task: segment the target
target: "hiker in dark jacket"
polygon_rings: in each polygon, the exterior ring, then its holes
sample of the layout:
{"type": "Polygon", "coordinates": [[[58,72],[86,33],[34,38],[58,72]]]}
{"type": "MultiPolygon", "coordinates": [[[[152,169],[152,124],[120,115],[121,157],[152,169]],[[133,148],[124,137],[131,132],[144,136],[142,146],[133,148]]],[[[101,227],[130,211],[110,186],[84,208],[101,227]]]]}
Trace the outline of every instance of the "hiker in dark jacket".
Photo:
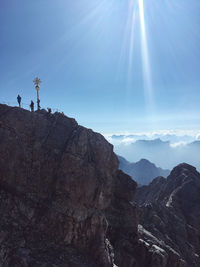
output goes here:
{"type": "Polygon", "coordinates": [[[31,99],[31,102],[30,107],[32,112],[34,112],[34,103],[31,99]]]}
{"type": "Polygon", "coordinates": [[[17,97],[17,102],[18,100],[19,107],[21,107],[21,98],[19,94],[17,97]]]}

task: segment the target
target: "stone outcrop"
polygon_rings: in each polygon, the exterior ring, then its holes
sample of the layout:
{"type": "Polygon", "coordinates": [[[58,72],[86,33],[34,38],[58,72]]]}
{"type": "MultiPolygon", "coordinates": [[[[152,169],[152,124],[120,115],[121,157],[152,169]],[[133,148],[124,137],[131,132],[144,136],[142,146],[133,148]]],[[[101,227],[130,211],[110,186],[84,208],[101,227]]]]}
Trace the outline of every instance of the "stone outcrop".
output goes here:
{"type": "Polygon", "coordinates": [[[68,256],[71,250],[81,257],[86,257],[88,261],[99,266],[112,266],[113,261],[109,243],[106,239],[107,222],[104,211],[108,206],[115,187],[115,181],[118,181],[118,176],[123,176],[118,170],[118,161],[113,151],[113,147],[99,134],[78,125],[76,121],[59,113],[49,114],[45,111],[31,112],[21,109],[0,105],[0,199],[0,262],[6,266],[13,266],[14,262],[20,266],[42,266],[50,263],[60,267],[64,263],[68,266],[85,266],[83,261],[77,263],[79,256],[72,265],[68,256]],[[52,260],[55,250],[55,258],[52,260]]]}
{"type": "Polygon", "coordinates": [[[109,267],[113,266],[124,267],[167,267],[168,262],[173,262],[172,267],[179,267],[180,257],[172,253],[164,252],[155,245],[152,238],[152,245],[145,241],[146,232],[140,227],[138,236],[138,216],[137,209],[133,201],[136,189],[136,183],[127,175],[118,169],[118,160],[113,151],[113,147],[99,134],[78,125],[76,121],[59,113],[49,114],[44,110],[34,112],[30,112],[19,108],[0,105],[0,240],[0,266],[9,267],[55,267],[59,266],[74,267],[109,267]]]}
{"type": "MultiPolygon", "coordinates": [[[[187,164],[181,164],[174,168],[167,179],[160,177],[156,178],[149,186],[144,186],[137,189],[136,201],[140,206],[140,223],[142,228],[156,238],[160,242],[160,246],[165,252],[168,248],[172,251],[184,261],[187,267],[196,267],[200,266],[200,175],[195,168],[187,164]]],[[[144,237],[145,241],[148,242],[147,237],[144,237]]],[[[171,264],[167,266],[172,266],[171,264]]]]}

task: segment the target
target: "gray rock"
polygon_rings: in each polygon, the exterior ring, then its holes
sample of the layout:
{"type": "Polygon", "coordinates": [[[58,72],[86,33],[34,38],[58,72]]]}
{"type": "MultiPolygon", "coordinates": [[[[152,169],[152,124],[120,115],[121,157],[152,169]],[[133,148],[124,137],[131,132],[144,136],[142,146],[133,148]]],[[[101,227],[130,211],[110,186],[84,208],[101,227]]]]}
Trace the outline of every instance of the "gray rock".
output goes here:
{"type": "Polygon", "coordinates": [[[186,262],[186,266],[191,267],[195,267],[200,266],[200,175],[193,166],[186,164],[181,164],[174,168],[167,179],[161,177],[157,178],[148,186],[144,186],[137,189],[136,200],[140,207],[140,224],[154,236],[165,244],[162,248],[168,246],[174,251],[179,254],[182,259],[186,262]]]}
{"type": "Polygon", "coordinates": [[[50,114],[43,110],[35,112],[30,112],[19,108],[15,108],[0,104],[0,240],[0,266],[15,267],[32,267],[55,267],[59,266],[68,267],[110,267],[116,265],[120,267],[156,267],[165,267],[170,261],[171,267],[184,266],[179,264],[181,257],[170,254],[168,250],[164,252],[156,247],[157,241],[153,240],[149,248],[145,243],[145,235],[140,239],[141,233],[138,234],[138,210],[133,201],[136,189],[136,184],[129,176],[118,170],[118,160],[113,151],[113,147],[99,134],[78,125],[76,121],[59,113],[50,114]]]}

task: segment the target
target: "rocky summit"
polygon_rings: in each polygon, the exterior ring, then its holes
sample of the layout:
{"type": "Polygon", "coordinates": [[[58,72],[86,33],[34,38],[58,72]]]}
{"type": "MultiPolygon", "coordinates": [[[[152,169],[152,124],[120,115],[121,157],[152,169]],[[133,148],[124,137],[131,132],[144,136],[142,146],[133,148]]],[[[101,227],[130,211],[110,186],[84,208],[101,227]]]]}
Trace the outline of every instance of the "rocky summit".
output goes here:
{"type": "Polygon", "coordinates": [[[157,242],[165,254],[168,250],[172,251],[185,262],[186,267],[200,267],[200,175],[195,168],[187,164],[180,164],[172,170],[171,174],[166,179],[159,177],[153,180],[151,184],[137,189],[136,200],[140,207],[140,224],[139,228],[146,243],[152,242],[148,236],[151,235],[154,239],[154,246],[157,242]]]}
{"type": "MultiPolygon", "coordinates": [[[[197,249],[199,242],[198,224],[200,216],[198,206],[195,201],[198,196],[199,189],[193,186],[199,181],[197,172],[193,169],[184,167],[184,172],[180,175],[178,170],[174,170],[166,183],[165,189],[157,195],[161,205],[155,212],[155,220],[161,224],[155,224],[150,219],[154,216],[152,205],[144,209],[141,219],[142,226],[138,224],[138,210],[133,201],[136,190],[136,183],[127,175],[118,169],[118,160],[113,151],[113,147],[99,134],[78,125],[76,121],[60,113],[49,114],[44,110],[32,112],[19,108],[0,105],[0,248],[0,266],[7,267],[58,267],[109,267],[113,266],[124,267],[179,267],[186,266],[186,261],[191,262],[190,253],[195,254],[198,262],[199,253],[197,249]],[[176,182],[172,190],[169,185],[176,176],[176,182]],[[185,200],[181,197],[187,197],[193,188],[195,193],[185,200]],[[181,181],[185,179],[186,186],[181,187],[181,181]],[[191,171],[191,181],[186,179],[191,171]],[[163,232],[166,226],[168,229],[165,236],[163,232]],[[184,256],[185,246],[188,250],[184,256]],[[161,225],[156,232],[155,227],[161,225]],[[168,240],[164,246],[163,240],[168,240]],[[167,215],[163,212],[168,209],[167,215]],[[193,211],[196,217],[192,217],[193,211]]],[[[141,196],[145,195],[141,191],[141,196]]]]}

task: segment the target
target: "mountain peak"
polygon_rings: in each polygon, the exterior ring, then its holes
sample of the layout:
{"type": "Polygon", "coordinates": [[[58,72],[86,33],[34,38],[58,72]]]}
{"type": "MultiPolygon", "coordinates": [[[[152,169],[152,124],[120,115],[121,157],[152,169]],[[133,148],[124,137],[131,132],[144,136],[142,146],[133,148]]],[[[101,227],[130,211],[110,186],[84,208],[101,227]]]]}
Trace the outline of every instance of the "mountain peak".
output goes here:
{"type": "Polygon", "coordinates": [[[142,166],[155,166],[155,164],[146,159],[142,158],[142,160],[141,158],[138,162],[134,163],[142,166]]]}
{"type": "Polygon", "coordinates": [[[199,237],[200,215],[199,217],[200,203],[200,175],[196,170],[196,168],[186,163],[182,163],[175,167],[170,174],[167,179],[157,178],[152,181],[148,186],[144,186],[137,189],[136,202],[140,205],[141,211],[140,224],[158,239],[162,237],[162,242],[173,248],[187,262],[186,266],[197,267],[195,266],[200,266],[200,259],[199,254],[200,248],[199,237]]]}
{"type": "Polygon", "coordinates": [[[78,259],[80,254],[84,254],[89,259],[90,254],[92,262],[96,262],[97,258],[101,259],[101,266],[110,266],[111,258],[105,240],[107,224],[105,217],[105,210],[110,204],[112,195],[116,189],[123,201],[127,202],[134,197],[135,184],[130,177],[118,171],[118,161],[113,151],[113,146],[107,142],[103,136],[88,129],[78,125],[76,121],[60,113],[49,114],[44,110],[32,112],[16,107],[11,107],[4,105],[0,105],[0,200],[0,225],[2,229],[0,244],[0,265],[13,266],[19,265],[50,266],[92,266],[79,262],[75,263],[74,259],[78,259]],[[116,183],[127,188],[120,191],[120,186],[117,187],[116,183]],[[21,244],[24,244],[22,254],[21,244]],[[48,258],[53,260],[48,262],[48,258]],[[2,228],[3,224],[7,226],[2,228]]]}
{"type": "Polygon", "coordinates": [[[192,172],[190,171],[195,172],[197,172],[196,168],[193,166],[189,164],[185,163],[180,163],[180,164],[173,168],[171,173],[177,173],[175,174],[180,173],[187,171],[192,172]]]}
{"type": "Polygon", "coordinates": [[[186,163],[181,163],[172,170],[168,178],[167,178],[169,182],[169,186],[171,184],[173,187],[176,183],[177,186],[178,184],[180,185],[189,180],[196,180],[196,179],[200,181],[200,175],[199,173],[194,166],[190,165],[186,163]]]}
{"type": "Polygon", "coordinates": [[[156,177],[158,176],[162,176],[166,178],[169,174],[170,172],[169,170],[165,170],[158,167],[153,163],[148,160],[143,158],[137,162],[135,163],[131,163],[125,160],[123,157],[119,156],[118,157],[120,163],[119,168],[123,170],[124,172],[128,174],[134,179],[138,182],[139,185],[143,185],[148,184],[156,177]]]}
{"type": "MultiPolygon", "coordinates": [[[[134,263],[138,266],[154,267],[154,261],[160,262],[164,257],[158,253],[156,248],[149,248],[139,242],[137,208],[133,203],[136,188],[136,184],[129,176],[118,170],[118,160],[113,151],[113,146],[107,142],[103,136],[77,124],[77,122],[61,113],[50,114],[44,110],[32,112],[23,109],[0,104],[0,225],[1,229],[0,244],[0,265],[11,266],[104,266],[108,267],[117,266],[130,266],[134,263]],[[129,249],[124,244],[125,239],[129,249]]],[[[176,262],[169,252],[164,255],[166,262],[176,262]]]]}

